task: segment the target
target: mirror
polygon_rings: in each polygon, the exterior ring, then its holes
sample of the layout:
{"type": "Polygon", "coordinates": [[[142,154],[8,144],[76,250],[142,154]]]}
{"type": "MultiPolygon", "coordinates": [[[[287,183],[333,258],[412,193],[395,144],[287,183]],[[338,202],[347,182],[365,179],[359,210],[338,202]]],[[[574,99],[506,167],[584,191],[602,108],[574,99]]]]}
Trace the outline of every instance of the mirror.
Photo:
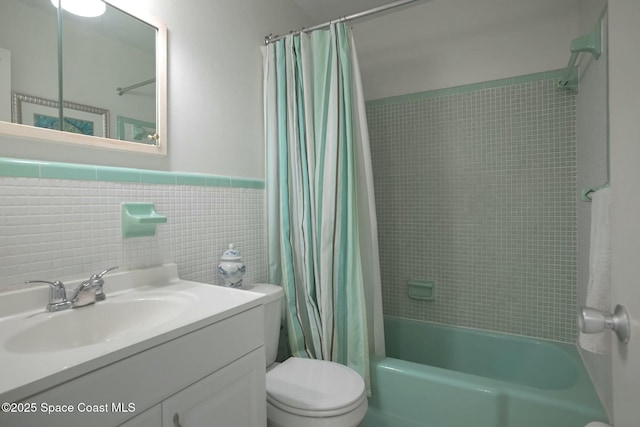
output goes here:
{"type": "Polygon", "coordinates": [[[0,9],[0,134],[43,140],[166,155],[166,26],[154,19],[135,11],[118,9],[131,2],[115,0],[104,2],[104,13],[96,17],[79,16],[66,10],[66,3],[59,12],[57,7],[59,0],[3,0],[0,9]]]}

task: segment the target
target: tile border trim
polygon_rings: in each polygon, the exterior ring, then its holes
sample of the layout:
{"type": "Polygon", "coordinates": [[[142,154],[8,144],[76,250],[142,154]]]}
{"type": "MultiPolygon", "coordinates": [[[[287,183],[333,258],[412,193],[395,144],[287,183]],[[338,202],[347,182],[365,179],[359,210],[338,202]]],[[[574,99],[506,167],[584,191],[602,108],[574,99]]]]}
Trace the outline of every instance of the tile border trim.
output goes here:
{"type": "Polygon", "coordinates": [[[30,160],[0,157],[0,177],[17,177],[51,179],[66,179],[73,180],[119,182],[147,184],[189,185],[196,186],[265,189],[265,180],[203,174],[175,172],[117,167],[30,160]]]}
{"type": "Polygon", "coordinates": [[[471,92],[481,90],[502,87],[517,84],[521,84],[535,82],[552,79],[560,79],[566,75],[566,69],[559,69],[548,71],[535,73],[507,78],[469,84],[421,92],[382,98],[366,101],[366,107],[375,107],[392,104],[397,104],[444,96],[471,92]]]}

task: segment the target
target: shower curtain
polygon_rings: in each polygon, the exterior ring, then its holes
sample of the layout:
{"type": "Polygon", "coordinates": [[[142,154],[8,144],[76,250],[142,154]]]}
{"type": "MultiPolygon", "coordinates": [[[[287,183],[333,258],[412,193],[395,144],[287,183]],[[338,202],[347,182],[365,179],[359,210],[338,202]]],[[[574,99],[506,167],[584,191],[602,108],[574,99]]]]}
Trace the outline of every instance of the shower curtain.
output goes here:
{"type": "Polygon", "coordinates": [[[342,24],[332,24],[330,28],[306,34],[292,35],[268,45],[264,51],[264,101],[267,160],[267,196],[269,280],[283,287],[285,294],[285,319],[291,352],[294,356],[336,361],[355,369],[369,385],[369,353],[384,355],[381,291],[376,218],[368,134],[359,70],[351,32],[342,24]]]}

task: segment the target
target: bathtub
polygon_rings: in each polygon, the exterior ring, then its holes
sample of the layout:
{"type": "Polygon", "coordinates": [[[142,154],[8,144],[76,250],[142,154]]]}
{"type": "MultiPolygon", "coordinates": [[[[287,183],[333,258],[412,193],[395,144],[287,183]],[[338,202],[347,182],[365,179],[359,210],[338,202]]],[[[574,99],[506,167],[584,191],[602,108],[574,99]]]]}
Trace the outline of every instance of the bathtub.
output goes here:
{"type": "Polygon", "coordinates": [[[589,421],[607,421],[607,418],[574,346],[560,343],[391,317],[385,319],[386,358],[373,357],[371,363],[372,394],[363,427],[584,427],[589,421]]]}

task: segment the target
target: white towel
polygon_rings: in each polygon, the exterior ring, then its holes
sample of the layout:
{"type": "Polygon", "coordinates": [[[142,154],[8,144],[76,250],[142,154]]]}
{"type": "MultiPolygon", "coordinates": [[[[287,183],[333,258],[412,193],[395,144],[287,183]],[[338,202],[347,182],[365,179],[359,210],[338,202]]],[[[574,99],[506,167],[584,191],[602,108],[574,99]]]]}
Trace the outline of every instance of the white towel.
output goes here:
{"type": "MultiPolygon", "coordinates": [[[[595,192],[592,197],[591,218],[590,252],[589,269],[589,281],[585,306],[594,308],[606,313],[611,313],[611,273],[610,220],[610,188],[604,188],[595,192]]],[[[581,332],[579,338],[579,345],[586,351],[602,354],[609,354],[611,350],[611,341],[610,332],[606,330],[595,334],[585,334],[581,332]]]]}

